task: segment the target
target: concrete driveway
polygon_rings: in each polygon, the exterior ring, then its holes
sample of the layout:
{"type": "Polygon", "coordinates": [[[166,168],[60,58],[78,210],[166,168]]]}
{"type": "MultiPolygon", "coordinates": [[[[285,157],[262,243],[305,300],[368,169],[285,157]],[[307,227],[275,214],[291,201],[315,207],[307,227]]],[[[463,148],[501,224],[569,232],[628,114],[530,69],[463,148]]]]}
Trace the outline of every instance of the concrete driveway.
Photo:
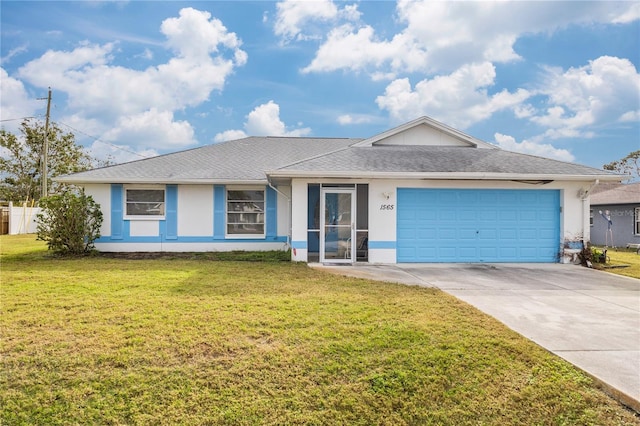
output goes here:
{"type": "Polygon", "coordinates": [[[573,265],[547,264],[399,264],[395,265],[365,265],[343,266],[311,265],[333,273],[370,279],[438,288],[474,306],[497,319],[512,329],[555,354],[565,359],[594,377],[608,393],[640,413],[640,280],[589,269],[573,265]]]}

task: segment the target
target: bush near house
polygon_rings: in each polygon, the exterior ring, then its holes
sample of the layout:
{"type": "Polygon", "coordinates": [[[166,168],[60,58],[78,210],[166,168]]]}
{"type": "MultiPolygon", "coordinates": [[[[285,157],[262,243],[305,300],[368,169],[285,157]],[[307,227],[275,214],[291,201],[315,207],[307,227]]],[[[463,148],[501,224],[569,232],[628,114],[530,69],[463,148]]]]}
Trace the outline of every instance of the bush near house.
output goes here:
{"type": "Polygon", "coordinates": [[[100,229],[103,219],[103,215],[98,204],[89,196],[85,195],[84,190],[77,190],[70,188],[65,188],[61,193],[39,199],[39,203],[42,210],[37,216],[38,223],[37,228],[38,239],[45,241],[49,249],[58,254],[67,255],[79,255],[91,252],[94,247],[94,241],[100,237],[100,229]]]}
{"type": "Polygon", "coordinates": [[[298,263],[217,261],[171,258],[134,260],[105,257],[58,258],[32,236],[0,236],[2,271],[1,299],[0,424],[234,424],[372,425],[444,424],[639,425],[638,418],[594,387],[590,377],[470,306],[438,290],[375,282],[326,274],[298,263]]]}

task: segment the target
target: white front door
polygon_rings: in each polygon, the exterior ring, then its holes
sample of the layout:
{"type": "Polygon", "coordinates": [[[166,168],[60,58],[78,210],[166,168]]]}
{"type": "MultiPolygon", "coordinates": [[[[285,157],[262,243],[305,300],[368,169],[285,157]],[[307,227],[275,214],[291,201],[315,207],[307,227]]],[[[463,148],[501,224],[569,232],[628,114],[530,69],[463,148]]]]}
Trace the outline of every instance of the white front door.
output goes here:
{"type": "Polygon", "coordinates": [[[339,263],[353,263],[355,259],[355,190],[348,188],[323,188],[321,193],[320,220],[321,224],[320,235],[320,262],[339,263]]]}

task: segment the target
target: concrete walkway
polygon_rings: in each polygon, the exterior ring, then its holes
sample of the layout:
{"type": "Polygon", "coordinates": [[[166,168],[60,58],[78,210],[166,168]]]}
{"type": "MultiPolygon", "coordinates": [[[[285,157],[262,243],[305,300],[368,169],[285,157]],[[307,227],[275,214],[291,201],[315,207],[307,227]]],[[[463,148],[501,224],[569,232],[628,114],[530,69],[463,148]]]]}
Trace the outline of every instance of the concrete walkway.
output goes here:
{"type": "Polygon", "coordinates": [[[589,269],[574,265],[548,264],[419,264],[332,266],[315,264],[310,266],[334,273],[362,278],[438,288],[472,305],[497,319],[515,331],[570,362],[593,377],[607,393],[640,413],[640,280],[589,269]]]}

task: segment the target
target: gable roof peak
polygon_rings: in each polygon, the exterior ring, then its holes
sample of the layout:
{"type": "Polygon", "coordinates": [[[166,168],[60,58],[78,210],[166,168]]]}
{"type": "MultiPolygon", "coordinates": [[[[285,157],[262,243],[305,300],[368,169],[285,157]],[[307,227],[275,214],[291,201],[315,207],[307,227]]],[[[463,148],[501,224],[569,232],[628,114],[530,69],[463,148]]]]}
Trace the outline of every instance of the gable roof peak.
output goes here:
{"type": "Polygon", "coordinates": [[[353,146],[364,147],[389,144],[398,145],[453,145],[476,148],[500,149],[496,146],[473,137],[463,132],[431,118],[427,116],[423,116],[373,136],[353,146]],[[423,137],[416,138],[417,132],[422,126],[426,126],[431,132],[433,137],[438,135],[437,140],[429,140],[423,137]],[[403,134],[412,137],[403,138],[403,134]]]}

